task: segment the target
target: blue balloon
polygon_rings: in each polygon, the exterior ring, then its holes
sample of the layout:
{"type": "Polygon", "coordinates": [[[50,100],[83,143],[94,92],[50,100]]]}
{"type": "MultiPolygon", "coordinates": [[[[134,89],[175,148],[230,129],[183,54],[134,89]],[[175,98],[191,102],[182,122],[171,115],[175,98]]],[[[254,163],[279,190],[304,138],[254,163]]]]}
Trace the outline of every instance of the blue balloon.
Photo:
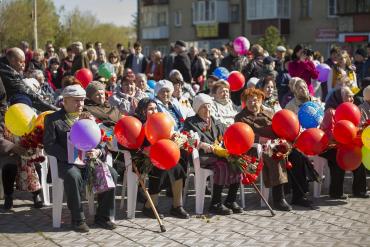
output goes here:
{"type": "Polygon", "coordinates": [[[213,71],[213,75],[220,79],[227,80],[229,75],[229,71],[225,68],[223,67],[219,67],[217,68],[213,71]]]}
{"type": "Polygon", "coordinates": [[[323,118],[324,114],[324,113],[323,109],[319,103],[309,101],[309,102],[304,103],[300,108],[298,112],[298,118],[300,123],[302,127],[307,129],[310,128],[315,128],[319,126],[323,118]]]}
{"type": "Polygon", "coordinates": [[[147,83],[148,86],[152,89],[154,89],[156,85],[156,81],[152,80],[148,80],[147,83]]]}

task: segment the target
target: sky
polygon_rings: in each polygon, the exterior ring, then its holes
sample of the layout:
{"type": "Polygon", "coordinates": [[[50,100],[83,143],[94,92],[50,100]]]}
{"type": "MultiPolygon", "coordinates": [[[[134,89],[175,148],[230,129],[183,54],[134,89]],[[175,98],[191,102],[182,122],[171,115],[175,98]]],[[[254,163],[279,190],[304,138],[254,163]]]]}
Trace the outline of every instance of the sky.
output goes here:
{"type": "Polygon", "coordinates": [[[112,23],[118,25],[122,25],[129,26],[132,20],[132,15],[137,12],[137,0],[54,0],[55,5],[58,9],[62,6],[64,6],[66,11],[72,10],[77,7],[82,11],[88,11],[95,15],[100,22],[105,23],[112,23]]]}

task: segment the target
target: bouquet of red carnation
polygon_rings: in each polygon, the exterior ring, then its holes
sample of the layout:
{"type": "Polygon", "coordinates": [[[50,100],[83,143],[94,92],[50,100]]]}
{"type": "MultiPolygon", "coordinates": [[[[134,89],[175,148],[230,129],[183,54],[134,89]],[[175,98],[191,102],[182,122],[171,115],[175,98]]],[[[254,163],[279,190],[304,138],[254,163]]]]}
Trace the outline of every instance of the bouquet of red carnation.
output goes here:
{"type": "Polygon", "coordinates": [[[189,154],[191,154],[192,153],[194,148],[198,148],[197,147],[199,143],[199,137],[197,133],[192,131],[188,132],[187,131],[183,131],[181,132],[174,132],[174,133],[171,138],[171,140],[175,142],[179,147],[179,148],[184,150],[189,154]]]}
{"type": "Polygon", "coordinates": [[[27,164],[36,163],[40,163],[44,161],[45,161],[45,157],[42,152],[43,148],[43,142],[42,144],[44,131],[42,127],[43,126],[36,126],[33,130],[32,132],[21,137],[20,141],[20,145],[27,150],[27,154],[22,156],[22,159],[27,161],[27,164]]]}
{"type": "Polygon", "coordinates": [[[244,154],[242,155],[229,155],[227,158],[228,162],[232,167],[235,171],[236,170],[243,174],[242,175],[242,183],[246,185],[250,184],[255,182],[259,175],[262,169],[263,165],[263,164],[262,160],[256,157],[244,154]]]}
{"type": "Polygon", "coordinates": [[[292,145],[284,139],[275,139],[273,140],[268,140],[266,144],[263,145],[263,151],[273,159],[276,160],[281,160],[286,159],[291,152],[292,150],[292,145]]]}

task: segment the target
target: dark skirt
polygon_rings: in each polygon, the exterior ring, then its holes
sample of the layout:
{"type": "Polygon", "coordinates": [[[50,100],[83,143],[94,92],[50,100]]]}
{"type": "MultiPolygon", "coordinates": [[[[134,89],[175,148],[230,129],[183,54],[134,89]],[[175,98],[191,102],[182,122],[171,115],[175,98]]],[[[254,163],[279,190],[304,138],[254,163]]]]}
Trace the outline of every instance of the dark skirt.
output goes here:
{"type": "Polygon", "coordinates": [[[149,180],[149,184],[148,188],[149,194],[158,194],[161,190],[170,186],[171,186],[171,184],[177,180],[182,179],[186,180],[187,174],[188,158],[186,152],[181,151],[181,157],[179,163],[174,167],[169,170],[163,170],[153,166],[152,170],[149,172],[148,176],[149,180]]]}
{"type": "Polygon", "coordinates": [[[214,182],[214,184],[219,185],[229,185],[237,183],[240,183],[241,178],[241,174],[238,172],[233,170],[231,166],[228,163],[226,159],[222,158],[220,158],[212,154],[204,154],[200,155],[200,162],[201,168],[208,169],[212,170],[214,174],[213,178],[214,182]]]}

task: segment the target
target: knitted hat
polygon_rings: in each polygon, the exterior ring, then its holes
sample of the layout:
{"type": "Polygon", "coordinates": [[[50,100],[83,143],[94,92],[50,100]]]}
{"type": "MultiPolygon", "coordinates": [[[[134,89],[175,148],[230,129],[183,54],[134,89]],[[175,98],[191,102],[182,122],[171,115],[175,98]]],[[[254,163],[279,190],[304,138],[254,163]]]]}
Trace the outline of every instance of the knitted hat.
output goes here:
{"type": "Polygon", "coordinates": [[[86,90],[86,94],[87,98],[91,99],[96,92],[100,90],[105,90],[105,85],[98,81],[93,81],[89,83],[85,90],[86,90]]]}
{"type": "Polygon", "coordinates": [[[155,95],[158,95],[159,91],[165,88],[170,89],[168,90],[172,93],[174,90],[174,88],[172,82],[169,81],[164,79],[165,80],[161,80],[157,82],[154,90],[155,95]]]}
{"type": "Polygon", "coordinates": [[[210,96],[206,94],[201,93],[197,95],[196,95],[193,100],[193,109],[197,114],[200,108],[203,104],[212,104],[213,100],[210,96]]]}
{"type": "Polygon", "coordinates": [[[65,87],[62,92],[62,95],[64,98],[69,97],[86,97],[86,93],[84,89],[79,85],[72,85],[65,87]]]}

